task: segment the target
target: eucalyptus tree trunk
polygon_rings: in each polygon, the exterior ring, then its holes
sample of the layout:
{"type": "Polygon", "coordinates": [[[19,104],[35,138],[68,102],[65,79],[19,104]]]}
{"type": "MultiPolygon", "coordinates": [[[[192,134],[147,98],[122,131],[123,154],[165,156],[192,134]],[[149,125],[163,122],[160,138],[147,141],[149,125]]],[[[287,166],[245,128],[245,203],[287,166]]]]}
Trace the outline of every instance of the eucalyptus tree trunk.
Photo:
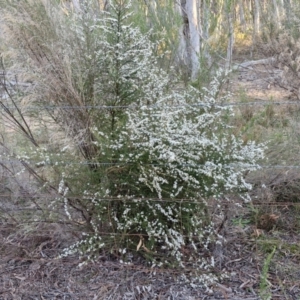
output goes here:
{"type": "Polygon", "coordinates": [[[198,21],[197,4],[197,0],[186,0],[186,9],[188,18],[189,32],[190,35],[189,40],[190,38],[189,44],[191,59],[191,79],[194,80],[197,78],[199,72],[200,66],[199,56],[200,54],[200,29],[198,21]]]}
{"type": "Polygon", "coordinates": [[[232,6],[231,0],[228,0],[228,2],[226,6],[226,11],[228,26],[229,31],[228,32],[228,37],[227,52],[226,67],[228,70],[231,66],[232,62],[232,57],[234,42],[234,34],[233,15],[233,8],[232,10],[233,4],[232,6]]]}
{"type": "Polygon", "coordinates": [[[199,74],[200,64],[199,60],[200,50],[200,27],[198,21],[197,0],[181,0],[180,5],[180,10],[183,20],[183,25],[180,31],[180,39],[178,53],[179,51],[179,59],[181,63],[186,66],[189,70],[189,75],[191,80],[195,80],[199,74]]]}
{"type": "Polygon", "coordinates": [[[185,9],[185,0],[180,0],[180,3],[177,4],[177,9],[182,18],[182,25],[179,31],[179,41],[177,53],[177,63],[182,66],[189,67],[188,58],[188,49],[187,44],[188,30],[187,26],[188,22],[188,18],[185,9]]]}
{"type": "Polygon", "coordinates": [[[253,19],[254,23],[253,32],[252,44],[251,57],[253,56],[254,45],[255,45],[258,35],[259,37],[260,31],[260,0],[254,0],[253,13],[253,19]]]}
{"type": "Polygon", "coordinates": [[[259,0],[254,0],[254,7],[253,11],[254,17],[254,35],[255,37],[259,35],[260,31],[260,7],[259,0]]]}

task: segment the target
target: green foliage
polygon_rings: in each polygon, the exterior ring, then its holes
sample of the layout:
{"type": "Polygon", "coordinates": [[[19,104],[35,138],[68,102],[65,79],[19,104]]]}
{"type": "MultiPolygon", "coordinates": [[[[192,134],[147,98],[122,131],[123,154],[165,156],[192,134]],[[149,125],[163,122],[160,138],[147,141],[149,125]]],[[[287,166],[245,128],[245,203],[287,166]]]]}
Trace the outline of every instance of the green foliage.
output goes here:
{"type": "MultiPolygon", "coordinates": [[[[250,188],[244,181],[242,177],[243,172],[256,167],[253,163],[261,154],[261,149],[253,144],[244,145],[233,136],[228,136],[222,118],[222,109],[216,110],[215,103],[219,90],[218,78],[211,83],[210,89],[200,92],[192,87],[183,94],[166,89],[160,94],[150,92],[145,99],[141,98],[136,102],[137,106],[127,112],[127,121],[114,139],[110,136],[100,140],[101,149],[106,161],[111,161],[112,165],[103,169],[103,173],[99,170],[99,183],[85,192],[85,196],[90,198],[94,204],[93,210],[95,213],[93,223],[94,228],[99,228],[99,222],[108,224],[114,240],[114,252],[118,251],[126,245],[125,251],[144,250],[146,257],[151,253],[154,264],[173,263],[174,257],[178,263],[183,264],[182,247],[197,243],[200,248],[207,248],[209,242],[212,238],[213,233],[205,203],[202,199],[212,196],[217,197],[229,192],[243,192],[250,188]],[[171,258],[158,259],[166,250],[171,258]],[[92,189],[97,190],[95,194],[91,193],[92,189]],[[196,102],[202,98],[202,103],[196,102]]],[[[94,235],[85,241],[91,244],[94,235]]],[[[198,258],[195,263],[203,264],[204,262],[198,258]]]]}
{"type": "MultiPolygon", "coordinates": [[[[42,105],[51,103],[56,109],[46,111],[72,142],[59,152],[53,153],[39,149],[29,154],[39,168],[47,166],[60,177],[59,181],[46,174],[46,184],[56,187],[57,196],[49,205],[56,213],[63,209],[68,219],[86,223],[87,231],[77,243],[66,249],[62,255],[78,252],[89,258],[97,257],[100,251],[108,251],[120,259],[129,261],[133,253],[149,258],[156,265],[190,265],[200,269],[213,267],[213,258],[204,255],[215,236],[206,201],[211,197],[218,199],[229,193],[236,193],[249,200],[246,192],[252,187],[244,181],[244,172],[259,168],[256,161],[263,156],[263,147],[252,142],[245,143],[233,134],[227,121],[228,110],[218,104],[228,99],[219,92],[227,77],[221,69],[204,85],[195,87],[188,85],[182,89],[182,84],[173,74],[162,69],[155,54],[160,51],[147,32],[142,34],[138,28],[132,25],[132,8],[129,1],[116,0],[111,2],[108,11],[97,9],[97,2],[81,1],[81,11],[68,11],[67,15],[59,14],[59,7],[44,7],[39,18],[35,19],[33,10],[31,19],[16,23],[12,33],[22,41],[22,34],[28,38],[29,34],[23,26],[27,22],[35,23],[32,29],[36,34],[34,41],[42,40],[47,28],[33,22],[44,17],[51,33],[50,46],[45,40],[42,47],[35,43],[36,50],[32,51],[31,45],[18,49],[19,44],[14,44],[14,51],[28,58],[23,62],[23,71],[33,68],[35,84],[29,93],[35,95],[34,103],[42,105]],[[74,156],[74,148],[80,151],[74,156]],[[49,61],[38,58],[48,57],[49,61]]],[[[207,277],[195,276],[194,280],[210,281],[207,277]]],[[[17,10],[25,8],[14,2],[17,10]]],[[[18,158],[24,160],[27,154],[18,158]]]]}
{"type": "Polygon", "coordinates": [[[245,228],[247,226],[252,222],[250,221],[252,220],[241,217],[237,217],[233,219],[232,222],[235,226],[240,226],[241,228],[245,228]]]}
{"type": "Polygon", "coordinates": [[[149,1],[135,0],[134,7],[138,7],[134,11],[132,18],[134,24],[140,28],[143,34],[150,31],[149,39],[157,45],[155,53],[157,57],[157,61],[161,67],[165,69],[165,70],[170,69],[174,62],[178,46],[179,35],[179,31],[182,24],[182,18],[175,8],[177,4],[175,4],[173,0],[153,1],[149,1]]]}
{"type": "Polygon", "coordinates": [[[271,261],[276,251],[276,247],[274,247],[271,253],[269,253],[264,263],[261,276],[260,285],[260,295],[261,299],[265,300],[269,300],[272,299],[272,295],[269,289],[268,274],[271,261]]]}

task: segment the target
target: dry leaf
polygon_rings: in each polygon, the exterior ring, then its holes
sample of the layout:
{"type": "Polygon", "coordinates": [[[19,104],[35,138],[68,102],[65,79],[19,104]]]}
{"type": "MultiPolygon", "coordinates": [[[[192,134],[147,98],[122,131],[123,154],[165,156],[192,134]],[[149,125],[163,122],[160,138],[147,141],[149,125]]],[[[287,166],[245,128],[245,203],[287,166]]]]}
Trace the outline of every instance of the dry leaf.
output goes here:
{"type": "Polygon", "coordinates": [[[280,216],[273,214],[271,214],[269,215],[270,219],[271,220],[275,222],[279,217],[280,216]]]}
{"type": "Polygon", "coordinates": [[[143,250],[144,250],[148,253],[152,252],[144,245],[142,246],[143,250]]]}
{"type": "Polygon", "coordinates": [[[24,276],[14,275],[14,277],[22,281],[24,281],[26,278],[26,276],[24,276]]]}
{"type": "Polygon", "coordinates": [[[258,225],[257,223],[258,228],[263,229],[268,231],[272,229],[275,225],[277,220],[279,217],[278,215],[272,214],[265,214],[261,216],[260,217],[258,221],[258,225]]]}
{"type": "Polygon", "coordinates": [[[263,230],[255,228],[253,233],[250,235],[257,238],[258,237],[262,235],[263,235],[263,230]]]}
{"type": "Polygon", "coordinates": [[[140,240],[137,246],[137,250],[138,252],[140,248],[143,244],[143,239],[144,238],[140,237],[140,240]]]}

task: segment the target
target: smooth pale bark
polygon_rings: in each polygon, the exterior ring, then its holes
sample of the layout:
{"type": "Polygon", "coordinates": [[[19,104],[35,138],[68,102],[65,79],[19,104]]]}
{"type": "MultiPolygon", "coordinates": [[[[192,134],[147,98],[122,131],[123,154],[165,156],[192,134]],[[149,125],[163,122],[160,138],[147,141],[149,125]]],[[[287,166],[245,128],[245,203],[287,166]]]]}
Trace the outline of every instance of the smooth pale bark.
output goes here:
{"type": "Polygon", "coordinates": [[[276,0],[273,0],[273,9],[274,19],[275,23],[274,21],[275,26],[279,28],[280,26],[280,18],[278,5],[276,0]]]}
{"type": "Polygon", "coordinates": [[[181,0],[179,4],[178,1],[176,7],[178,11],[178,12],[181,16],[183,21],[182,24],[181,28],[179,30],[179,43],[177,53],[177,63],[184,66],[189,66],[188,57],[187,37],[188,35],[188,27],[187,29],[188,20],[185,8],[185,4],[186,4],[185,0],[181,0]]]}
{"type": "Polygon", "coordinates": [[[252,1],[254,0],[248,1],[250,0],[244,0],[244,3],[247,7],[247,9],[249,12],[253,10],[253,2],[252,1]]]}
{"type": "Polygon", "coordinates": [[[72,0],[72,3],[74,10],[78,12],[79,10],[80,12],[80,5],[79,0],[72,0]]]}
{"type": "Polygon", "coordinates": [[[199,58],[200,52],[200,30],[198,22],[197,4],[197,0],[186,0],[186,13],[188,18],[189,32],[189,43],[191,62],[191,79],[194,80],[197,78],[199,72],[200,66],[199,58]]]}
{"type": "Polygon", "coordinates": [[[181,0],[178,6],[181,15],[183,20],[183,24],[180,30],[179,37],[180,38],[178,50],[178,62],[186,66],[189,70],[189,76],[191,80],[195,80],[199,74],[200,66],[199,56],[200,54],[200,33],[198,21],[197,0],[181,0]]]}
{"type": "Polygon", "coordinates": [[[264,59],[263,59],[251,61],[244,62],[240,64],[235,65],[233,68],[233,70],[243,69],[245,68],[249,68],[253,66],[262,64],[266,64],[266,65],[274,63],[277,60],[273,57],[268,58],[264,59]]]}
{"type": "Polygon", "coordinates": [[[228,11],[227,14],[228,23],[229,31],[228,41],[227,50],[226,68],[229,69],[230,69],[232,62],[232,57],[234,42],[234,29],[232,11],[228,11]]]}
{"type": "Polygon", "coordinates": [[[254,37],[258,36],[260,32],[260,7],[259,0],[254,0],[254,11],[253,9],[254,17],[254,37]]]}
{"type": "Polygon", "coordinates": [[[251,48],[251,58],[253,55],[254,49],[256,42],[258,36],[259,38],[260,30],[260,25],[261,27],[260,20],[260,15],[261,11],[260,6],[260,0],[254,0],[253,5],[253,21],[254,22],[253,27],[252,45],[251,48]]]}

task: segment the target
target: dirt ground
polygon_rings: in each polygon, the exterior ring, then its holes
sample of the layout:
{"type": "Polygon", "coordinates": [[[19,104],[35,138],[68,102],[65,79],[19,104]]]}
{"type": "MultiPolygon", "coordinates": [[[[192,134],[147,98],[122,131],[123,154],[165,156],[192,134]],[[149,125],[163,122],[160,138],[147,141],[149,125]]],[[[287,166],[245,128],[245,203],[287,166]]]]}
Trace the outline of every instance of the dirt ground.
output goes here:
{"type": "MultiPolygon", "coordinates": [[[[38,227],[35,235],[16,235],[16,225],[12,222],[5,219],[0,219],[0,300],[17,299],[114,299],[154,299],[211,300],[215,299],[250,300],[260,300],[259,292],[261,288],[261,276],[266,257],[272,250],[275,245],[279,252],[276,256],[276,264],[271,265],[268,272],[267,285],[272,295],[270,299],[300,299],[300,276],[298,251],[292,252],[284,247],[285,243],[299,247],[300,243],[300,236],[295,232],[257,232],[254,225],[243,224],[242,211],[238,212],[234,207],[226,210],[228,214],[221,233],[225,238],[223,245],[215,248],[214,253],[216,262],[214,274],[227,274],[228,278],[211,287],[210,291],[181,283],[177,271],[169,269],[155,269],[148,267],[142,262],[138,261],[128,265],[121,264],[118,260],[107,257],[100,257],[98,261],[81,266],[78,256],[71,256],[61,259],[56,259],[67,242],[75,239],[74,234],[62,234],[64,229],[68,229],[67,225],[55,224],[43,224],[38,227]],[[259,235],[263,236],[262,243],[258,240],[259,235]],[[261,244],[265,247],[263,252],[261,244]]],[[[293,101],[291,93],[274,85],[274,77],[280,76],[279,70],[270,68],[264,65],[257,65],[252,67],[235,71],[229,85],[234,87],[232,91],[235,95],[243,93],[254,101],[293,101]]]]}
{"type": "MultiPolygon", "coordinates": [[[[60,235],[61,229],[50,228],[45,224],[40,227],[39,234],[18,236],[14,234],[16,229],[11,225],[2,223],[0,227],[0,254],[0,299],[122,299],[204,299],[211,300],[215,299],[252,300],[259,300],[259,290],[265,255],[258,249],[259,245],[253,233],[253,226],[242,227],[232,221],[233,214],[229,212],[229,218],[224,227],[222,233],[226,240],[222,247],[214,249],[214,254],[216,263],[214,273],[219,274],[227,273],[228,278],[211,287],[210,291],[200,288],[195,288],[180,282],[178,271],[170,269],[155,269],[148,267],[142,262],[135,262],[129,265],[121,264],[118,260],[107,257],[100,257],[98,261],[81,266],[81,262],[77,256],[71,256],[61,259],[56,258],[61,251],[65,243],[64,238],[70,241],[72,236],[60,235]]],[[[269,270],[267,279],[272,292],[272,299],[300,299],[300,283],[299,256],[285,253],[282,247],[282,255],[277,257],[277,267],[269,270]]],[[[300,246],[300,236],[289,234],[285,236],[282,233],[281,240],[287,243],[300,246]]],[[[274,233],[263,233],[271,240],[274,233]]]]}
{"type": "MultiPolygon", "coordinates": [[[[14,236],[15,229],[12,225],[2,224],[0,228],[1,237],[0,280],[0,299],[259,299],[256,290],[259,284],[259,272],[261,265],[259,257],[255,257],[254,245],[242,229],[235,229],[227,223],[225,235],[229,234],[227,241],[224,246],[215,252],[216,260],[216,275],[227,271],[229,278],[212,287],[210,293],[200,288],[193,288],[187,284],[180,283],[178,274],[175,270],[153,269],[141,263],[134,263],[130,265],[124,265],[116,260],[103,257],[95,263],[90,263],[80,267],[80,260],[75,255],[62,259],[54,258],[60,253],[62,241],[58,233],[47,232],[45,224],[39,235],[31,236],[14,236]]],[[[279,295],[277,299],[281,299],[279,295]]]]}

